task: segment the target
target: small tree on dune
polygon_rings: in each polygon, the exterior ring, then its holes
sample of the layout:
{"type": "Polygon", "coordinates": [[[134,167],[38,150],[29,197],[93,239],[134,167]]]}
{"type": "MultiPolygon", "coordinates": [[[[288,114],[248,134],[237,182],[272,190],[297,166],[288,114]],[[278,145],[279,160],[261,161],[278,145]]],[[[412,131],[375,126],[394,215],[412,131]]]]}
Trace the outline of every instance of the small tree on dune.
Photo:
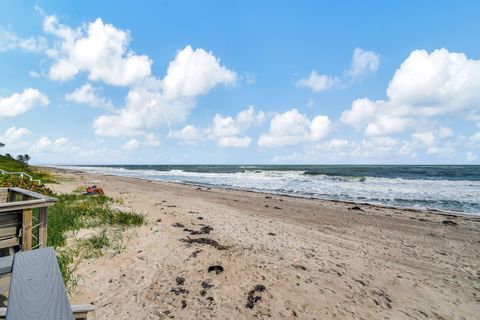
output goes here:
{"type": "Polygon", "coordinates": [[[24,162],[28,164],[28,163],[31,158],[28,154],[26,154],[23,156],[24,162]]]}

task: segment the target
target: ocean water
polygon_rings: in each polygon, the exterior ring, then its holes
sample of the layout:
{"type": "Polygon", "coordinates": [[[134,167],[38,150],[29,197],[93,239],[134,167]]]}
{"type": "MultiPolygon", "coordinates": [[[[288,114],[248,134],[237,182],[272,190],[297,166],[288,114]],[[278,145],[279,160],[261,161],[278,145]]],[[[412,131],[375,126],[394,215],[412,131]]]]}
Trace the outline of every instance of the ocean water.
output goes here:
{"type": "Polygon", "coordinates": [[[111,166],[62,166],[66,168],[90,172],[145,179],[248,190],[297,196],[339,200],[422,209],[434,209],[442,211],[452,211],[480,215],[480,166],[414,166],[342,165],[192,165],[113,165],[111,166]]]}

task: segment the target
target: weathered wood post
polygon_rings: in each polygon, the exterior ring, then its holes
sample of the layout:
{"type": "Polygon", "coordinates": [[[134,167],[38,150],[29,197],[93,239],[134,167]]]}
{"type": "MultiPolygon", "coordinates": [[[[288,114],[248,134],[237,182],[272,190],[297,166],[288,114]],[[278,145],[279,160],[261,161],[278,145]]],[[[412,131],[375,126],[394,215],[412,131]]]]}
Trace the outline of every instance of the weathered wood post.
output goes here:
{"type": "Polygon", "coordinates": [[[41,248],[46,247],[47,245],[47,239],[48,233],[47,235],[48,225],[48,207],[41,207],[39,210],[39,244],[41,248]]]}
{"type": "Polygon", "coordinates": [[[23,210],[22,223],[22,250],[24,251],[31,250],[32,246],[32,210],[30,207],[29,209],[25,209],[23,210]]]}

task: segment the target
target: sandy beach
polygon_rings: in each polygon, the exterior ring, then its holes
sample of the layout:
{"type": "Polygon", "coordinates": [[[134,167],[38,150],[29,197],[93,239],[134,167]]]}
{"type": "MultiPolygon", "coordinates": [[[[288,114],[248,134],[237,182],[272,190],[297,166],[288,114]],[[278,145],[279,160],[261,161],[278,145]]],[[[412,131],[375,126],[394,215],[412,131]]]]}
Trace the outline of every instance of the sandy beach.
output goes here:
{"type": "Polygon", "coordinates": [[[126,249],[121,254],[82,261],[77,270],[82,280],[71,298],[71,303],[93,303],[96,307],[96,319],[388,319],[477,319],[480,312],[480,217],[401,209],[211,188],[68,171],[54,170],[63,178],[63,182],[49,186],[57,192],[70,192],[89,180],[99,180],[107,195],[123,199],[125,208],[146,214],[147,224],[126,233],[126,249]]]}

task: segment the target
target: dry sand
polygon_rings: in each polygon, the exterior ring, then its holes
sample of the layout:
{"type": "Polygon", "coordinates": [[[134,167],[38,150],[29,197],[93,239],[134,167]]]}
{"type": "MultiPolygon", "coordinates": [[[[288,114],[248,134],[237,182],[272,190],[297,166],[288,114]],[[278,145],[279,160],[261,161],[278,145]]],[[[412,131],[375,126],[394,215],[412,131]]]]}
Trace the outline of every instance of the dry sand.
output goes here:
{"type": "Polygon", "coordinates": [[[86,180],[99,180],[108,195],[124,199],[126,207],[146,214],[148,223],[130,232],[125,252],[115,256],[107,256],[82,262],[77,270],[82,277],[78,291],[73,294],[71,303],[92,303],[97,307],[96,319],[365,319],[480,319],[480,219],[474,216],[445,214],[325,201],[185,185],[63,171],[68,181],[50,187],[60,192],[68,192],[78,187],[86,180]],[[219,248],[206,244],[188,244],[180,239],[208,238],[218,242],[219,248]],[[206,225],[214,229],[209,234],[193,235],[183,229],[199,230],[206,225]],[[210,266],[223,266],[223,272],[208,272],[210,266]]]}

